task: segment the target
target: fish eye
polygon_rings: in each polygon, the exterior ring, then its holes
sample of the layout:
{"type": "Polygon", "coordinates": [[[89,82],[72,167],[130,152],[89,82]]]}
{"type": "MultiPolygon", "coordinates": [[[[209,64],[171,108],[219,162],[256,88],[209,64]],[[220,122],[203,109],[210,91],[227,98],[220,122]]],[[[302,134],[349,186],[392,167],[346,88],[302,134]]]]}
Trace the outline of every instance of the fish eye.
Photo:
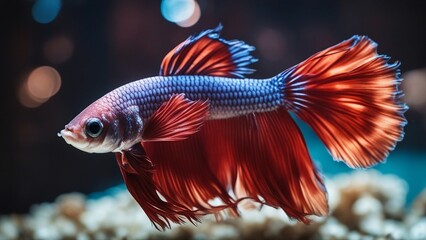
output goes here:
{"type": "Polygon", "coordinates": [[[103,125],[101,121],[97,118],[90,118],[86,120],[85,130],[86,134],[87,135],[93,138],[97,137],[101,134],[103,129],[103,125]]]}

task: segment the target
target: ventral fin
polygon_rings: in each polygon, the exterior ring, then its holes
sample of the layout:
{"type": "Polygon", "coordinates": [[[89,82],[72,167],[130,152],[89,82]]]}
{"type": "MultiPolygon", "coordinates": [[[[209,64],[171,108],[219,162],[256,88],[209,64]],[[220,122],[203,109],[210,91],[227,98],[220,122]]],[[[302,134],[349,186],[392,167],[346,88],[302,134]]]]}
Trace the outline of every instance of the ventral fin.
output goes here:
{"type": "Polygon", "coordinates": [[[157,229],[164,229],[170,226],[170,221],[176,223],[182,223],[184,218],[192,222],[198,221],[198,218],[192,210],[186,208],[179,203],[169,199],[169,201],[164,201],[160,196],[160,194],[164,194],[154,181],[153,176],[154,165],[149,158],[141,144],[137,143],[131,148],[121,153],[116,153],[116,158],[128,190],[141,207],[157,229]]]}
{"type": "Polygon", "coordinates": [[[170,100],[162,104],[147,122],[144,129],[142,137],[144,141],[177,141],[186,139],[189,136],[199,131],[200,128],[205,121],[208,115],[208,102],[199,100],[197,101],[192,101],[184,97],[184,94],[179,94],[171,97],[170,100]]]}
{"type": "Polygon", "coordinates": [[[145,151],[140,143],[137,143],[129,149],[120,153],[116,153],[116,158],[118,163],[120,167],[121,168],[127,172],[133,174],[140,174],[142,170],[144,172],[149,172],[153,170],[153,167],[151,162],[147,155],[146,155],[145,151]]]}
{"type": "Polygon", "coordinates": [[[243,78],[245,74],[252,74],[255,70],[247,67],[248,65],[257,61],[250,53],[255,47],[248,45],[242,41],[236,40],[225,40],[219,37],[221,31],[223,27],[220,23],[215,29],[206,30],[197,35],[193,35],[176,47],[166,55],[162,62],[159,75],[165,76],[174,75],[203,75],[229,77],[236,77],[243,78]]]}

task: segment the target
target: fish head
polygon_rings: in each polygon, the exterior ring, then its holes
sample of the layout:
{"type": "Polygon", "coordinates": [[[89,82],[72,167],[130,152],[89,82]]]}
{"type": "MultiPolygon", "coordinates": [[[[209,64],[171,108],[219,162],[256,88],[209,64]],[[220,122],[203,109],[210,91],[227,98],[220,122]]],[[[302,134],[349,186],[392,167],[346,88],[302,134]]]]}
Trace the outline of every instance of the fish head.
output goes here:
{"type": "Polygon", "coordinates": [[[115,111],[101,101],[96,101],[85,109],[66,125],[65,128],[58,133],[58,136],[63,138],[69,144],[83,151],[91,153],[105,153],[114,151],[119,145],[117,133],[117,123],[115,111]]]}

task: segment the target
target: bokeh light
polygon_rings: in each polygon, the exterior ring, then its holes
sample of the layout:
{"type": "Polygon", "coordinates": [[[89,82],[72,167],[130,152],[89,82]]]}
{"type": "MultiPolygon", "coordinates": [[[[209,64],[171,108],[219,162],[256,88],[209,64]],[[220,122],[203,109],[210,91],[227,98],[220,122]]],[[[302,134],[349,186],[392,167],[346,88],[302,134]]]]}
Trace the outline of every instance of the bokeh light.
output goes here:
{"type": "Polygon", "coordinates": [[[18,97],[22,105],[32,108],[39,106],[45,102],[59,91],[61,84],[61,78],[57,70],[51,67],[47,66],[43,66],[35,69],[31,72],[26,80],[22,85],[19,91],[18,97]]]}
{"type": "Polygon", "coordinates": [[[28,108],[34,108],[40,106],[43,102],[38,101],[33,99],[28,93],[28,88],[26,82],[22,84],[19,90],[18,95],[19,102],[24,106],[28,108]]]}
{"type": "Polygon", "coordinates": [[[193,0],[162,0],[161,5],[161,12],[164,18],[169,21],[172,22],[176,23],[180,23],[184,22],[188,20],[193,16],[196,9],[196,2],[193,0]]]}
{"type": "Polygon", "coordinates": [[[58,64],[62,63],[69,59],[72,56],[74,48],[74,44],[73,43],[69,37],[62,35],[57,36],[53,37],[46,42],[43,47],[43,53],[46,59],[53,63],[58,64]]]}
{"type": "Polygon", "coordinates": [[[45,24],[49,23],[55,19],[59,13],[62,4],[61,0],[36,0],[33,6],[32,11],[32,15],[35,21],[39,23],[45,24]]]}
{"type": "Polygon", "coordinates": [[[175,23],[178,25],[182,27],[190,27],[196,24],[200,18],[201,16],[201,10],[199,4],[196,2],[194,2],[195,6],[194,10],[191,16],[187,19],[183,21],[175,23]]]}
{"type": "Polygon", "coordinates": [[[260,52],[264,58],[270,61],[278,61],[284,58],[286,51],[286,40],[283,35],[278,31],[274,29],[270,28],[262,29],[258,35],[257,41],[257,45],[260,52]]]}
{"type": "Polygon", "coordinates": [[[404,74],[403,88],[405,93],[404,100],[409,106],[415,109],[426,109],[426,68],[422,69],[418,69],[409,71],[404,74]]]}

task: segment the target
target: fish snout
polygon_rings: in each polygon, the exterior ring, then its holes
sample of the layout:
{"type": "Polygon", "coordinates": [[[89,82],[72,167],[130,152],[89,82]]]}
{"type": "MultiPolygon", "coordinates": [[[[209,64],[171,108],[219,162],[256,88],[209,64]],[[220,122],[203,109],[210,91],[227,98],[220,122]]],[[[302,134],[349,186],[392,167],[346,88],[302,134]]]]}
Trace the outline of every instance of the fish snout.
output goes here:
{"type": "Polygon", "coordinates": [[[70,134],[66,134],[68,133],[66,132],[73,133],[74,129],[73,127],[67,124],[67,125],[64,126],[64,129],[57,133],[58,138],[59,137],[63,137],[68,135],[70,134]]]}
{"type": "MultiPolygon", "coordinates": [[[[78,126],[75,126],[65,125],[64,129],[61,130],[57,135],[65,140],[65,142],[83,151],[91,153],[94,152],[107,152],[105,151],[97,151],[97,147],[99,147],[97,142],[92,143],[91,139],[88,139],[78,126]]],[[[108,151],[110,151],[109,148],[108,151]]]]}
{"type": "Polygon", "coordinates": [[[77,128],[69,127],[70,126],[65,126],[65,128],[58,133],[58,136],[61,137],[69,144],[84,151],[86,151],[85,149],[89,144],[89,143],[82,135],[78,133],[77,128]]]}
{"type": "Polygon", "coordinates": [[[73,141],[78,139],[79,138],[76,130],[76,127],[72,125],[68,124],[64,126],[64,130],[63,128],[57,135],[60,137],[63,137],[68,143],[68,140],[72,140],[73,141]]]}
{"type": "Polygon", "coordinates": [[[71,132],[73,132],[75,128],[71,126],[68,124],[66,126],[65,124],[65,129],[63,129],[71,132]]]}

